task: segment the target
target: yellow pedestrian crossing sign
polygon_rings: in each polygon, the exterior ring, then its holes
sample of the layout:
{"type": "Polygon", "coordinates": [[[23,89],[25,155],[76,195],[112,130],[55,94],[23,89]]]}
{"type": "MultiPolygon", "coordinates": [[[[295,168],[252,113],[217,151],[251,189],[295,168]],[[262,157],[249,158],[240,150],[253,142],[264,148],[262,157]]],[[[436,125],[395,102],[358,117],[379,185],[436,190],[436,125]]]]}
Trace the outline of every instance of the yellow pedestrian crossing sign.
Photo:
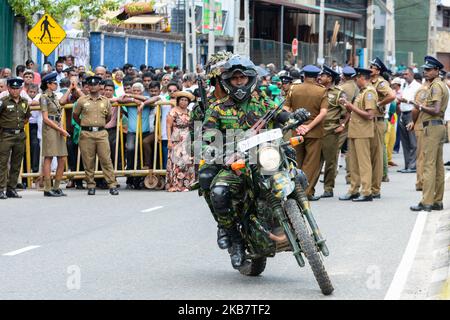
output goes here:
{"type": "Polygon", "coordinates": [[[57,22],[48,14],[44,14],[44,15],[37,23],[28,33],[28,37],[45,56],[49,56],[56,48],[65,38],[66,34],[63,28],[59,26],[57,22]]]}

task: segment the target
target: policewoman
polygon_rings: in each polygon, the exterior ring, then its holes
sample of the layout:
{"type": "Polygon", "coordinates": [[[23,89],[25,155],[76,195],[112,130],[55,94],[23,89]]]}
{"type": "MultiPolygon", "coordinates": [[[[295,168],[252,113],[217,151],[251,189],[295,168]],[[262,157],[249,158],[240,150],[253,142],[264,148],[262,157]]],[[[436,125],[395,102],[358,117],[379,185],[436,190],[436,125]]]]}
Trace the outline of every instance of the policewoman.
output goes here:
{"type": "Polygon", "coordinates": [[[23,84],[23,80],[19,78],[12,78],[7,80],[9,95],[0,100],[0,199],[15,198],[22,198],[15,190],[17,184],[25,149],[25,142],[26,136],[24,131],[24,127],[31,115],[30,109],[27,101],[20,96],[23,84]],[[8,162],[10,163],[9,172],[8,171],[8,162]]]}
{"type": "Polygon", "coordinates": [[[40,98],[40,103],[43,121],[42,134],[42,155],[44,158],[43,168],[44,186],[44,196],[49,197],[55,197],[66,196],[60,188],[60,182],[64,173],[64,166],[68,153],[65,138],[70,136],[68,132],[62,127],[62,108],[55,93],[58,88],[57,79],[57,72],[53,72],[43,77],[41,85],[41,89],[43,93],[40,98]],[[51,165],[53,157],[57,157],[57,168],[53,188],[51,182],[51,165]]]}

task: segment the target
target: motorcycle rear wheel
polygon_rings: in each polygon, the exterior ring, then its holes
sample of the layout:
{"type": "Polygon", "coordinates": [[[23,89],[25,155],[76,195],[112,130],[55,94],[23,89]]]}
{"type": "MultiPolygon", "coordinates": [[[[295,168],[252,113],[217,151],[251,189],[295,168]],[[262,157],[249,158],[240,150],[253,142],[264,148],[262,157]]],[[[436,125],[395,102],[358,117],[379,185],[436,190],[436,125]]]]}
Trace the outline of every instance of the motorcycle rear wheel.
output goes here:
{"type": "Polygon", "coordinates": [[[258,276],[265,270],[267,258],[266,257],[262,257],[260,258],[250,259],[245,261],[243,265],[239,268],[239,271],[242,275],[256,277],[254,276],[258,276]]]}
{"type": "Polygon", "coordinates": [[[330,295],[334,290],[333,286],[326,271],[319,252],[314,242],[313,236],[309,233],[306,225],[296,201],[292,199],[288,199],[285,205],[286,211],[293,227],[301,248],[308,261],[309,265],[310,265],[321,290],[324,295],[330,295]]]}

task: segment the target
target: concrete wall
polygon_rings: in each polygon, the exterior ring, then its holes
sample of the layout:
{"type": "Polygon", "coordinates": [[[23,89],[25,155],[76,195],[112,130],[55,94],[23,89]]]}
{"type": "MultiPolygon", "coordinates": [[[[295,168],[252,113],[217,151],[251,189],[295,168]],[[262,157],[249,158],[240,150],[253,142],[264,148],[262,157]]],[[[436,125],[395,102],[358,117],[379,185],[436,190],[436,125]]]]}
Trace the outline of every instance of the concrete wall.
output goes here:
{"type": "Polygon", "coordinates": [[[445,52],[450,52],[450,46],[449,48],[450,40],[450,31],[438,31],[437,34],[436,48],[436,52],[444,53],[445,52]]]}
{"type": "Polygon", "coordinates": [[[27,59],[31,58],[31,44],[28,40],[28,36],[27,35],[28,31],[29,31],[24,19],[20,18],[16,18],[14,22],[13,43],[13,57],[12,61],[13,65],[13,75],[16,75],[14,70],[16,66],[20,64],[24,65],[27,59]]]}
{"type": "Polygon", "coordinates": [[[420,65],[423,61],[423,57],[427,55],[428,47],[428,36],[429,22],[430,4],[428,0],[422,1],[414,1],[414,5],[411,5],[411,0],[395,0],[395,7],[396,39],[397,63],[407,62],[398,55],[401,53],[410,51],[414,53],[414,62],[420,65]]]}

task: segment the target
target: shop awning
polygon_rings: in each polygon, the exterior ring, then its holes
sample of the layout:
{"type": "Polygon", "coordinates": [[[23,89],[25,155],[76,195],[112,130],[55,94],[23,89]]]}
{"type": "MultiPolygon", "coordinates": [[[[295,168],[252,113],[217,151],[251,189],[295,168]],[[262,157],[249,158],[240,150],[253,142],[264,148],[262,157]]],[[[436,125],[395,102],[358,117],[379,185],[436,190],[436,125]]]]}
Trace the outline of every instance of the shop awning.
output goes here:
{"type": "MultiPolygon", "coordinates": [[[[285,0],[256,0],[260,2],[280,6],[284,6],[287,8],[296,10],[300,13],[316,14],[320,14],[320,6],[303,4],[291,3],[285,0]]],[[[326,6],[325,10],[325,14],[328,15],[337,16],[345,18],[354,20],[358,20],[362,18],[362,15],[344,10],[340,10],[332,8],[327,8],[326,6]]]]}
{"type": "Polygon", "coordinates": [[[158,23],[165,18],[163,16],[159,16],[151,15],[152,16],[146,15],[141,15],[139,16],[135,16],[128,19],[120,23],[129,24],[138,24],[153,25],[158,23]]]}

